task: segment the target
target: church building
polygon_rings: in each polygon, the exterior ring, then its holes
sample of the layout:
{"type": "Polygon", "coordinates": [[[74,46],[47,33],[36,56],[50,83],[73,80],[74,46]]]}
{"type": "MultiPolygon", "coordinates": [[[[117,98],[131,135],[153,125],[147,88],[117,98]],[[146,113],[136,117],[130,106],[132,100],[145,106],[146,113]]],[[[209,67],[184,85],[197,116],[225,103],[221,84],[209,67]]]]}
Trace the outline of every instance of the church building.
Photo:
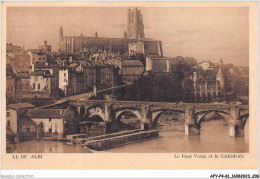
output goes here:
{"type": "Polygon", "coordinates": [[[127,33],[126,30],[123,34],[123,38],[115,38],[99,37],[97,31],[93,37],[80,35],[81,36],[63,36],[63,27],[60,27],[59,34],[59,48],[60,52],[66,52],[71,54],[80,53],[86,51],[91,48],[95,47],[97,49],[105,49],[111,52],[123,54],[127,53],[131,56],[139,53],[147,55],[163,56],[162,46],[162,42],[160,41],[149,38],[145,38],[143,21],[143,17],[140,10],[136,8],[129,8],[127,11],[127,33]]]}

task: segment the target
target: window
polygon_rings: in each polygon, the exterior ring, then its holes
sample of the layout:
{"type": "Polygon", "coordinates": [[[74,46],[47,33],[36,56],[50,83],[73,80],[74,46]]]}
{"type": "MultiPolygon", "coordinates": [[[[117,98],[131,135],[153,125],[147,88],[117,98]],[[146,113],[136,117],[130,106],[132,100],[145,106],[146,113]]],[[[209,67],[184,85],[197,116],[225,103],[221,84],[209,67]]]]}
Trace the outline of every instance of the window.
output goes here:
{"type": "Polygon", "coordinates": [[[64,77],[66,77],[66,73],[64,73],[64,77]]]}
{"type": "Polygon", "coordinates": [[[27,128],[27,132],[30,132],[30,128],[27,128]]]}
{"type": "Polygon", "coordinates": [[[9,91],[9,87],[7,87],[7,91],[9,91]]]}
{"type": "Polygon", "coordinates": [[[41,58],[38,59],[41,60],[41,58]]]}
{"type": "Polygon", "coordinates": [[[11,91],[13,91],[13,87],[11,87],[11,91]]]}
{"type": "Polygon", "coordinates": [[[38,84],[38,89],[40,89],[40,84],[38,84]]]}
{"type": "Polygon", "coordinates": [[[8,117],[10,117],[10,112],[7,112],[6,115],[8,117]]]}
{"type": "Polygon", "coordinates": [[[51,121],[51,118],[49,118],[49,121],[51,121]]]}
{"type": "Polygon", "coordinates": [[[35,84],[33,84],[33,89],[35,89],[35,84]]]}
{"type": "Polygon", "coordinates": [[[10,122],[11,121],[7,120],[7,127],[11,128],[10,127],[10,122]]]}
{"type": "Polygon", "coordinates": [[[52,130],[53,129],[49,128],[49,132],[52,132],[52,130]]]}

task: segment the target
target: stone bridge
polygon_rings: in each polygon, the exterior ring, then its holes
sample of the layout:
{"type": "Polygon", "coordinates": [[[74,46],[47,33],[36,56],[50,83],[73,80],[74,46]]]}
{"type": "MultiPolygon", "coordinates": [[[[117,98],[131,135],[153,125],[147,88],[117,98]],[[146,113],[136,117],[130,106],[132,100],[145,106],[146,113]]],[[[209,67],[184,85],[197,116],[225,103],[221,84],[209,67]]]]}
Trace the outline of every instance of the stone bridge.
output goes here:
{"type": "Polygon", "coordinates": [[[221,104],[207,103],[178,103],[156,102],[128,101],[117,101],[95,100],[69,100],[69,105],[75,106],[80,114],[88,117],[99,116],[105,123],[110,124],[116,123],[120,120],[118,119],[125,111],[130,112],[136,116],[141,123],[141,128],[147,130],[156,128],[157,122],[161,115],[168,111],[172,111],[176,113],[183,114],[185,123],[185,135],[200,135],[200,128],[201,124],[204,120],[207,115],[212,112],[216,112],[228,120],[229,126],[229,135],[235,137],[244,135],[244,127],[246,122],[249,117],[249,109],[248,105],[221,104]]]}

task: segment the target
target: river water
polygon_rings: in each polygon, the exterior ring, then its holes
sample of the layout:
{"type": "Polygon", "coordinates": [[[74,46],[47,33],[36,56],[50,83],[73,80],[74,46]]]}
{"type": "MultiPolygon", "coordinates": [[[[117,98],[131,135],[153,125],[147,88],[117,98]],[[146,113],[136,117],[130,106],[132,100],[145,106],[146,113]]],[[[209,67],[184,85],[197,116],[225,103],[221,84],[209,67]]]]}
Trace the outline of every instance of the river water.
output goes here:
{"type": "Polygon", "coordinates": [[[29,140],[31,141],[26,141],[18,143],[15,147],[16,147],[13,153],[86,153],[91,152],[88,150],[78,145],[67,145],[66,142],[61,141],[43,140],[29,140]]]}
{"type": "Polygon", "coordinates": [[[246,123],[245,130],[245,137],[229,137],[229,128],[224,120],[215,120],[217,121],[203,122],[201,126],[201,131],[200,135],[196,136],[186,136],[184,132],[184,123],[177,122],[167,126],[158,127],[160,138],[151,140],[119,147],[113,148],[105,151],[109,152],[124,153],[122,152],[135,153],[192,153],[242,153],[249,152],[249,141],[248,122],[246,123]]]}
{"type": "MultiPolygon", "coordinates": [[[[246,123],[245,130],[245,137],[229,137],[229,128],[224,120],[215,120],[217,121],[204,122],[201,126],[201,134],[197,136],[186,136],[184,132],[184,123],[176,122],[170,124],[172,125],[162,126],[158,126],[159,133],[160,137],[156,139],[127,145],[106,150],[104,152],[122,153],[126,152],[131,153],[244,153],[249,151],[249,139],[248,122],[246,123]]],[[[77,145],[72,146],[60,141],[59,142],[55,141],[43,140],[38,141],[36,140],[30,140],[32,141],[27,141],[16,144],[16,149],[12,152],[17,153],[86,153],[90,151],[77,145]]]]}

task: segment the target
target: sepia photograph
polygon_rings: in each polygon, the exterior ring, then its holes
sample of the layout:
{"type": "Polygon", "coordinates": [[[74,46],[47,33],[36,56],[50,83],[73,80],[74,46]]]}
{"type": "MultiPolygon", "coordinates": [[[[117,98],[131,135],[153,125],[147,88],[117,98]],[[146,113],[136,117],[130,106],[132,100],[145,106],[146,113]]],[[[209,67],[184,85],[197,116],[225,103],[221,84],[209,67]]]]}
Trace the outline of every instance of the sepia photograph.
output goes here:
{"type": "Polygon", "coordinates": [[[154,2],[140,3],[119,3],[115,5],[102,4],[94,5],[46,5],[14,5],[5,7],[5,39],[2,45],[4,76],[5,84],[2,80],[2,89],[5,93],[4,105],[1,110],[5,112],[1,127],[6,129],[2,135],[2,153],[18,157],[22,154],[41,156],[37,154],[68,154],[72,157],[81,154],[94,157],[95,153],[108,155],[119,154],[168,154],[180,156],[184,158],[206,158],[211,153],[221,154],[222,158],[241,158],[253,151],[250,147],[255,141],[250,141],[251,132],[256,131],[258,116],[251,113],[251,100],[256,100],[259,96],[252,96],[250,82],[259,78],[250,75],[251,71],[250,61],[257,63],[257,59],[252,59],[250,41],[250,5],[236,5],[197,6],[189,5],[159,5],[154,2]],[[255,120],[255,128],[250,123],[255,120]]]}

